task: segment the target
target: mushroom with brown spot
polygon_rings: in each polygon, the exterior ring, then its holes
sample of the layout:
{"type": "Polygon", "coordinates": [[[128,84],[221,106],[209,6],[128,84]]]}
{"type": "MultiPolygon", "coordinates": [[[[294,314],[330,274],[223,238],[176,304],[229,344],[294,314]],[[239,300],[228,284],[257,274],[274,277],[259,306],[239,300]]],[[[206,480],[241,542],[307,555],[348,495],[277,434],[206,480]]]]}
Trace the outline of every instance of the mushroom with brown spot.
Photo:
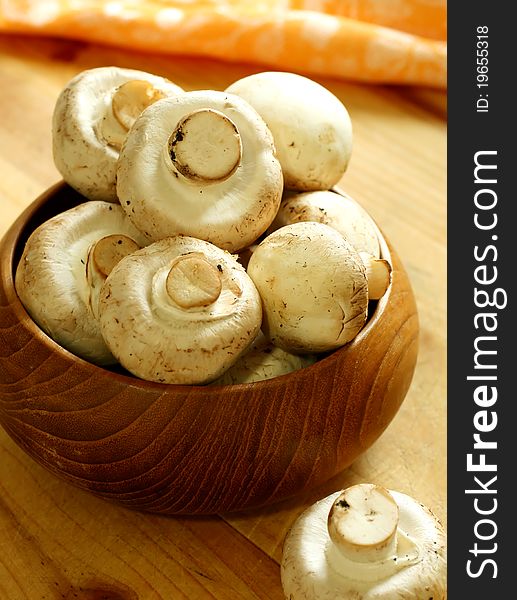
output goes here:
{"type": "Polygon", "coordinates": [[[281,568],[281,577],[284,594],[291,600],[406,600],[444,600],[446,596],[446,542],[444,528],[430,510],[406,494],[389,490],[373,484],[363,483],[333,494],[311,506],[294,523],[285,540],[281,568]]]}
{"type": "Polygon", "coordinates": [[[264,313],[263,331],[275,345],[294,353],[309,353],[333,350],[352,340],[366,323],[368,300],[368,285],[365,268],[357,251],[335,230],[324,224],[313,222],[300,222],[280,228],[264,239],[253,252],[249,262],[247,271],[257,287],[263,301],[264,313]]]}
{"type": "Polygon", "coordinates": [[[98,201],[84,203],[57,215],[40,225],[29,237],[16,271],[15,282],[17,292],[24,306],[34,320],[51,338],[74,354],[95,363],[108,364],[116,362],[103,340],[97,320],[99,292],[108,274],[121,257],[147,244],[145,237],[132,225],[119,205],[98,201]]]}
{"type": "Polygon", "coordinates": [[[162,383],[183,384],[203,384],[214,380],[230,367],[251,344],[260,328],[262,314],[259,294],[243,268],[231,254],[207,242],[187,236],[174,236],[154,243],[124,258],[116,265],[103,286],[99,305],[101,329],[106,342],[114,355],[127,370],[143,379],[162,383]]]}
{"type": "Polygon", "coordinates": [[[52,136],[54,163],[66,182],[90,200],[117,201],[115,181],[116,177],[116,164],[123,141],[135,120],[146,107],[161,98],[182,93],[180,87],[164,78],[142,71],[110,66],[95,68],[83,71],[73,78],[60,93],[53,114],[52,136]]]}
{"type": "Polygon", "coordinates": [[[347,109],[336,96],[323,86],[308,78],[293,73],[281,72],[262,72],[245,77],[231,84],[226,91],[242,97],[253,106],[265,121],[273,135],[278,157],[282,166],[286,187],[290,189],[303,190],[327,190],[336,184],[346,171],[352,153],[352,125],[347,109]]]}
{"type": "Polygon", "coordinates": [[[117,171],[117,190],[121,203],[134,223],[153,241],[177,234],[187,235],[208,241],[228,251],[237,251],[254,242],[270,225],[279,207],[283,186],[281,167],[276,157],[272,137],[264,122],[252,107],[241,98],[220,92],[207,90],[185,93],[179,96],[160,100],[150,107],[137,119],[128,136],[121,153],[117,171]]]}

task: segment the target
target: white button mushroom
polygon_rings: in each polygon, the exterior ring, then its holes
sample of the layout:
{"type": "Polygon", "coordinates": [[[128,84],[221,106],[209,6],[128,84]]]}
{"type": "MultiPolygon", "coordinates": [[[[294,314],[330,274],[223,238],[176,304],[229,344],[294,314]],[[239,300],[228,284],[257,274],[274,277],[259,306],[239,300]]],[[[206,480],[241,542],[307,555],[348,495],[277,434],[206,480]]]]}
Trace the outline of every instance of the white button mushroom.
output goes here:
{"type": "Polygon", "coordinates": [[[132,221],[153,241],[177,234],[183,234],[206,240],[226,250],[235,251],[248,246],[270,225],[279,207],[283,186],[281,167],[275,156],[272,136],[259,115],[241,98],[215,91],[196,91],[158,101],[141,115],[132,128],[121,153],[117,173],[117,189],[120,201],[132,221]]]}
{"type": "Polygon", "coordinates": [[[328,190],[337,183],[344,173],[348,165],[352,149],[352,127],[349,115],[345,107],[335,95],[325,88],[312,80],[296,74],[283,72],[263,72],[240,79],[228,87],[226,91],[240,96],[250,103],[262,117],[273,134],[278,157],[282,166],[286,188],[300,190],[328,190]]]}
{"type": "Polygon", "coordinates": [[[98,201],[92,201],[81,204],[58,215],[41,224],[29,237],[16,272],[15,283],[17,292],[24,306],[36,323],[59,344],[78,356],[97,364],[109,364],[115,362],[102,337],[96,317],[99,291],[111,269],[122,256],[139,248],[147,243],[141,233],[135,229],[119,205],[98,201]]]}
{"type": "Polygon", "coordinates": [[[431,511],[407,495],[370,484],[359,484],[331,495],[307,509],[294,524],[285,540],[281,570],[282,585],[287,599],[294,600],[443,600],[446,596],[446,543],[444,529],[431,511]]]}
{"type": "Polygon", "coordinates": [[[303,222],[282,227],[265,238],[254,251],[250,259],[247,271],[257,287],[263,301],[264,315],[263,330],[275,345],[292,352],[321,352],[334,349],[350,341],[364,325],[367,315],[368,294],[365,268],[357,252],[337,231],[324,224],[312,222],[303,222]]]}
{"type": "Polygon", "coordinates": [[[281,227],[298,222],[306,222],[310,221],[322,223],[331,227],[343,235],[347,241],[351,243],[358,252],[365,265],[368,284],[369,300],[378,300],[384,295],[390,283],[391,277],[391,267],[388,261],[380,258],[379,230],[373,220],[363,208],[350,197],[345,194],[331,191],[318,191],[299,193],[286,191],[284,195],[278,213],[267,232],[272,232],[281,227]]]}
{"type": "Polygon", "coordinates": [[[285,191],[278,213],[269,229],[269,233],[281,227],[295,223],[311,221],[323,223],[335,229],[345,237],[355,248],[359,252],[367,253],[377,258],[380,256],[379,233],[376,225],[367,212],[355,201],[351,197],[344,194],[326,190],[300,193],[285,191]]]}
{"type": "Polygon", "coordinates": [[[242,383],[250,383],[270,379],[310,366],[316,362],[316,355],[295,355],[273,345],[261,332],[250,349],[231,367],[219,378],[212,383],[216,385],[228,385],[242,383]]]}
{"type": "Polygon", "coordinates": [[[81,72],[68,83],[59,96],[53,113],[53,155],[56,166],[66,182],[90,200],[117,201],[115,185],[116,165],[121,145],[137,116],[148,106],[160,98],[182,93],[183,89],[163,78],[141,71],[114,67],[100,67],[81,72]]]}
{"type": "Polygon", "coordinates": [[[255,287],[243,268],[232,255],[207,242],[186,236],[176,236],[158,241],[124,258],[116,265],[103,286],[99,305],[101,330],[108,345],[121,364],[129,371],[140,378],[163,383],[192,384],[206,383],[215,379],[228,369],[251,344],[259,331],[262,316],[260,298],[255,287]]]}

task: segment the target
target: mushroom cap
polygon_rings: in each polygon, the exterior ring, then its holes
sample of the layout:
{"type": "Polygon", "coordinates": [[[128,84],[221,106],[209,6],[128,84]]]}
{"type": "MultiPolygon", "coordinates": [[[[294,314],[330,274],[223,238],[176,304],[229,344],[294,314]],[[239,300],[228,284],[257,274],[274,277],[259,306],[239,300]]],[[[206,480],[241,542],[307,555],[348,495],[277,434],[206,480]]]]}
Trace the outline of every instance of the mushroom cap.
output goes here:
{"type": "Polygon", "coordinates": [[[236,363],[226,371],[223,375],[213,382],[214,385],[227,385],[243,383],[250,383],[270,379],[307,367],[316,362],[316,355],[295,355],[273,345],[261,332],[250,349],[238,359],[236,363]]]}
{"type": "Polygon", "coordinates": [[[357,252],[337,231],[324,224],[312,222],[300,222],[280,228],[264,239],[257,247],[250,258],[247,271],[260,293],[264,311],[263,330],[274,344],[288,351],[298,353],[327,351],[341,346],[354,338],[366,321],[368,298],[365,268],[357,252]]]}
{"type": "Polygon", "coordinates": [[[174,236],[154,243],[124,258],[116,265],[103,286],[99,305],[101,330],[113,354],[126,369],[140,378],[163,383],[198,384],[210,382],[228,369],[251,344],[260,328],[262,312],[258,292],[243,268],[232,255],[207,242],[186,236],[174,236]]]}
{"type": "Polygon", "coordinates": [[[307,509],[293,525],[285,540],[281,568],[282,584],[286,597],[295,600],[429,600],[443,600],[446,596],[446,537],[443,527],[430,510],[406,494],[389,490],[399,509],[399,522],[397,530],[397,543],[392,554],[383,560],[366,564],[348,560],[341,556],[334,562],[335,545],[330,536],[327,524],[329,512],[342,493],[337,492],[321,500],[307,509]]]}
{"type": "Polygon", "coordinates": [[[299,193],[291,191],[285,191],[278,213],[269,229],[270,233],[283,226],[298,222],[314,221],[325,224],[333,228],[343,235],[354,247],[359,252],[365,252],[376,258],[380,256],[379,234],[377,226],[367,212],[355,201],[348,195],[331,191],[316,191],[299,193]]]}
{"type": "Polygon", "coordinates": [[[53,154],[56,167],[66,182],[87,198],[91,200],[117,201],[115,181],[116,177],[116,164],[120,151],[104,139],[102,129],[107,120],[112,128],[119,128],[118,135],[124,137],[127,132],[117,121],[112,112],[112,101],[115,93],[120,86],[131,81],[146,81],[165,96],[176,95],[183,92],[182,88],[163,78],[146,72],[109,66],[90,69],[80,73],[67,84],[58,97],[53,114],[53,154]]]}
{"type": "Polygon", "coordinates": [[[329,189],[337,183],[346,170],[352,152],[352,127],[350,118],[346,108],[337,97],[324,87],[312,80],[294,73],[278,72],[262,72],[245,77],[231,84],[226,91],[242,97],[252,105],[265,121],[273,135],[278,157],[282,166],[286,188],[300,190],[322,190],[329,189]]]}
{"type": "Polygon", "coordinates": [[[279,207],[283,186],[281,167],[275,156],[272,136],[260,116],[241,98],[217,91],[196,91],[158,101],[147,109],[134,124],[121,152],[117,174],[117,190],[122,205],[133,222],[152,242],[178,233],[203,239],[229,251],[236,251],[249,245],[270,225],[279,207]],[[203,167],[203,176],[195,177],[193,164],[198,171],[203,167]],[[228,163],[224,158],[226,150],[232,158],[228,163]],[[197,157],[194,150],[200,148],[201,156],[197,157]],[[204,126],[204,121],[214,124],[204,126]]]}
{"type": "Polygon", "coordinates": [[[90,260],[90,251],[94,243],[108,235],[121,234],[133,240],[141,247],[147,242],[140,232],[132,225],[119,205],[98,201],[84,203],[57,215],[40,225],[29,237],[16,271],[15,280],[16,289],[22,303],[35,322],[56,342],[76,355],[95,363],[106,364],[115,362],[102,337],[93,306],[98,292],[94,285],[100,286],[104,281],[87,267],[93,267],[90,260]]]}

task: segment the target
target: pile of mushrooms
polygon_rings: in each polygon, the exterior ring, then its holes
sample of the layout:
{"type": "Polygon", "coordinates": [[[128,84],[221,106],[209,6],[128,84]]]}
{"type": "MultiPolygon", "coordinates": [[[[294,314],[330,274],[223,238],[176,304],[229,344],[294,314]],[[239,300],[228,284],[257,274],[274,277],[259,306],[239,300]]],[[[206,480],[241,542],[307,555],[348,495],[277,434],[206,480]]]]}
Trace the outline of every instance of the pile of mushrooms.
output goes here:
{"type": "Polygon", "coordinates": [[[374,484],[362,483],[328,496],[307,509],[295,522],[285,539],[281,569],[282,585],[286,598],[292,600],[445,600],[447,587],[446,558],[446,538],[443,526],[429,509],[406,494],[386,489],[374,484]]]}
{"type": "Polygon", "coordinates": [[[266,72],[243,78],[224,91],[185,91],[166,79],[142,71],[105,67],[81,72],[63,89],[56,104],[53,120],[53,152],[56,166],[66,182],[84,197],[84,203],[62,213],[39,226],[29,238],[16,272],[16,288],[20,299],[36,323],[57,342],[77,356],[101,365],[119,363],[135,377],[172,384],[236,384],[271,378],[312,364],[321,356],[351,341],[367,322],[369,301],[381,298],[390,284],[391,265],[381,256],[379,232],[369,215],[350,197],[330,190],[345,173],[352,151],[352,128],[347,109],[331,92],[307,78],[290,73],[266,72]]]}

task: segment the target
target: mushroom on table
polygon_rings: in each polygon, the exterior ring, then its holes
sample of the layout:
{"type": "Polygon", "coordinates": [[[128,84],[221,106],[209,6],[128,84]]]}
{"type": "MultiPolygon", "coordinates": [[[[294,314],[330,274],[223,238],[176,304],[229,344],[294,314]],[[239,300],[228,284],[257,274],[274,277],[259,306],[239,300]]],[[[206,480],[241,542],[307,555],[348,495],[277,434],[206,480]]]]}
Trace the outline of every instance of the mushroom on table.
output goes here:
{"type": "Polygon", "coordinates": [[[406,494],[389,490],[373,484],[363,483],[333,494],[311,506],[295,522],[285,539],[281,569],[282,586],[287,599],[294,600],[444,600],[446,596],[446,541],[444,528],[430,510],[406,494]]]}
{"type": "Polygon", "coordinates": [[[145,237],[132,225],[119,205],[98,201],[84,203],[57,215],[40,225],[29,237],[16,271],[15,282],[17,293],[26,309],[37,324],[58,343],[78,356],[99,364],[108,364],[116,362],[103,340],[97,320],[99,292],[108,274],[121,257],[147,244],[145,237]]]}
{"type": "Polygon", "coordinates": [[[254,242],[272,222],[280,204],[283,187],[282,171],[275,154],[272,136],[262,119],[252,107],[242,99],[227,93],[207,90],[191,92],[157,101],[140,115],[131,129],[121,152],[117,170],[117,191],[121,204],[134,224],[153,242],[179,233],[208,241],[228,251],[237,251],[254,242]]]}
{"type": "Polygon", "coordinates": [[[115,182],[116,176],[116,164],[123,141],[135,120],[146,107],[161,98],[182,93],[182,88],[164,78],[143,71],[113,67],[100,67],[83,71],[71,80],[60,93],[54,109],[52,130],[54,163],[65,181],[88,199],[117,202],[115,182]]]}

